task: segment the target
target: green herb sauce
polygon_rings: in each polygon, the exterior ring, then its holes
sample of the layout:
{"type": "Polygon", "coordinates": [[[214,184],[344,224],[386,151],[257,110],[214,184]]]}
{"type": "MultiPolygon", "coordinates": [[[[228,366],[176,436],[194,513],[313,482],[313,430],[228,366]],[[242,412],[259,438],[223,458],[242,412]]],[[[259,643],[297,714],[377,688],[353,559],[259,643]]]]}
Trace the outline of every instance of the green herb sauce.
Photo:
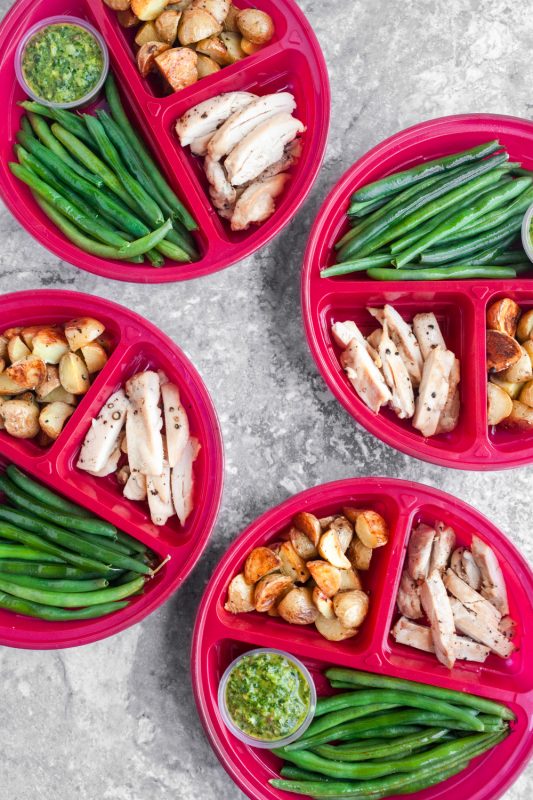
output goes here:
{"type": "Polygon", "coordinates": [[[70,103],[82,98],[90,92],[98,82],[102,74],[104,61],[99,43],[91,33],[78,25],[58,23],[47,26],[33,36],[26,45],[22,58],[22,71],[28,85],[36,95],[45,100],[56,103],[70,103]]]}
{"type": "Polygon", "coordinates": [[[285,658],[275,653],[260,653],[242,659],[231,672],[226,688],[226,702],[228,711],[235,725],[247,735],[265,741],[274,741],[287,737],[300,727],[308,712],[310,704],[310,691],[307,681],[299,669],[285,658]]]}

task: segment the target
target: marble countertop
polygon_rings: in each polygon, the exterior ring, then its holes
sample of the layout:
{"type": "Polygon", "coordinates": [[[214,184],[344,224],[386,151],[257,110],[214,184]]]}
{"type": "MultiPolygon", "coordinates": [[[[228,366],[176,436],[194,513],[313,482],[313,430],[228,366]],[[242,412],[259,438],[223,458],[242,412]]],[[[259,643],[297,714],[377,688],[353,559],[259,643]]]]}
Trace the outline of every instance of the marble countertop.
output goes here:
{"type": "MultiPolygon", "coordinates": [[[[259,514],[294,493],[323,482],[351,476],[382,475],[410,479],[438,487],[474,505],[500,527],[531,561],[533,553],[530,500],[533,488],[533,467],[494,474],[465,473],[425,464],[389,449],[357,425],[328,391],[310,355],[302,330],[299,299],[299,276],[303,251],[311,225],[324,196],[356,158],[388,135],[424,119],[462,112],[494,112],[529,117],[532,109],[533,62],[529,59],[533,42],[526,0],[419,0],[413,3],[359,0],[299,0],[319,38],[329,66],[333,106],[331,134],[324,166],[305,206],[285,232],[256,256],[213,276],[186,283],[156,287],[107,282],[64,263],[35,243],[3,207],[0,211],[0,292],[36,288],[63,288],[96,294],[136,309],[176,340],[200,370],[219,412],[226,448],[226,481],[221,513],[208,550],[185,586],[158,611],[142,623],[109,640],[69,651],[37,652],[0,649],[2,700],[0,800],[197,800],[237,800],[244,797],[218,763],[204,735],[194,706],[188,668],[192,627],[202,591],[222,553],[238,532],[259,514]]],[[[505,795],[506,800],[525,800],[533,795],[533,771],[531,767],[505,795]]],[[[0,17],[9,9],[9,0],[0,0],[0,17]]]]}

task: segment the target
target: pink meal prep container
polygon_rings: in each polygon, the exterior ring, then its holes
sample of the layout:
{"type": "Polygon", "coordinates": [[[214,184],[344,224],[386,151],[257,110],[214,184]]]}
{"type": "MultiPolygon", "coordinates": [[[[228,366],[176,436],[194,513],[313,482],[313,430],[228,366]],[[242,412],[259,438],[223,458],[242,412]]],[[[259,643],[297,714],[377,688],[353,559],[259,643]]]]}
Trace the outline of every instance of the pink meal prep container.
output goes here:
{"type": "Polygon", "coordinates": [[[472,507],[443,492],[416,483],[385,478],[357,478],[326,484],[300,493],[260,516],[237,538],[221,560],[206,589],[196,620],[191,660],[194,691],[200,717],[213,748],[227,772],[251,800],[289,800],[296,796],[271,787],[267,780],[278,776],[281,762],[273,753],[243,744],[226,728],[217,703],[218,686],[224,671],[236,656],[255,647],[282,648],[300,659],[311,672],[319,695],[332,692],[322,673],[329,666],[348,667],[472,693],[507,704],[517,716],[511,735],[494,749],[473,761],[466,771],[437,786],[410,796],[417,800],[497,800],[526,766],[533,747],[531,721],[533,710],[533,607],[533,574],[519,552],[492,523],[472,507]],[[229,614],[224,608],[229,583],[242,569],[248,553],[255,547],[280,540],[290,526],[293,515],[305,509],[320,517],[338,513],[344,505],[372,508],[384,516],[391,530],[388,545],[374,551],[369,573],[361,573],[364,587],[370,594],[370,611],[356,637],[337,643],[325,640],[313,626],[291,626],[281,619],[257,613],[229,614]],[[395,600],[410,532],[417,522],[441,520],[455,528],[458,544],[469,546],[474,533],[493,547],[503,571],[510,599],[510,614],[518,621],[517,650],[507,661],[491,655],[484,664],[458,662],[450,672],[432,656],[395,643],[388,632],[396,617],[395,600]]]}
{"type": "Polygon", "coordinates": [[[100,619],[70,622],[48,622],[0,610],[0,644],[28,649],[50,649],[81,645],[115,634],[141,620],[165,601],[184,581],[204,551],[215,523],[220,503],[223,478],[223,449],[216,412],[202,379],[179,347],[148,321],[120,305],[88,295],[66,291],[43,290],[9,294],[2,297],[1,331],[14,326],[64,322],[80,316],[93,316],[103,323],[113,342],[113,350],[106,364],[82,399],[57,440],[47,449],[42,449],[30,440],[15,439],[0,430],[0,467],[12,462],[32,477],[96,514],[151,548],[161,560],[170,554],[170,560],[146,587],[143,595],[133,598],[127,608],[100,619]],[[183,529],[175,516],[163,527],[152,525],[146,504],[125,499],[113,474],[102,480],[76,468],[77,455],[92,420],[107,399],[133,374],[146,368],[163,370],[178,387],[190,421],[191,433],[199,439],[201,448],[195,467],[195,508],[183,529]]]}
{"type": "Polygon", "coordinates": [[[347,229],[346,213],[351,195],[360,187],[381,177],[424,161],[466,149],[496,138],[508,150],[511,161],[521,161],[525,168],[533,170],[533,122],[506,116],[476,114],[446,117],[422,123],[398,133],[372,149],[351,167],[327,197],[314,224],[306,251],[302,275],[301,295],[305,328],[309,345],[318,368],[332,392],[351,415],[370,432],[386,443],[409,455],[443,466],[474,470],[490,470],[521,466],[533,462],[533,431],[508,431],[501,427],[489,428],[487,423],[486,308],[492,301],[505,296],[512,297],[525,311],[533,306],[533,268],[530,276],[509,280],[478,280],[383,282],[367,279],[364,273],[321,279],[319,271],[335,262],[334,244],[347,229]],[[377,324],[366,310],[367,306],[382,306],[389,302],[409,321],[418,312],[432,311],[436,314],[447,344],[461,360],[461,414],[458,427],[451,433],[425,438],[406,420],[399,420],[391,410],[382,410],[377,416],[359,399],[339,363],[340,350],[333,342],[330,331],[332,322],[353,319],[367,335],[377,324]]]}
{"type": "MultiPolygon", "coordinates": [[[[18,43],[28,29],[43,18],[66,12],[65,0],[19,0],[5,18],[0,28],[0,101],[5,117],[5,133],[0,144],[0,195],[12,213],[31,235],[61,259],[103,277],[142,283],[160,283],[184,280],[212,273],[247,257],[270,241],[292,219],[310,191],[323,159],[329,126],[330,96],[327,70],[319,44],[307,20],[293,0],[259,0],[252,4],[272,15],[277,32],[271,42],[255,54],[208,77],[180,92],[164,96],[155,78],[144,79],[138,72],[135,61],[134,30],[120,27],[116,13],[100,0],[71,0],[67,13],[90,20],[101,33],[109,50],[112,68],[128,115],[152,152],[170,184],[198,222],[199,230],[195,234],[200,255],[198,262],[159,268],[106,260],[83,252],[65,238],[45,216],[34,201],[28,188],[12,175],[7,166],[14,159],[13,146],[23,111],[16,103],[26,97],[15,77],[15,54],[18,43]],[[210,202],[200,159],[192,155],[188,147],[182,148],[175,133],[175,122],[186,110],[200,102],[224,92],[242,90],[265,94],[282,90],[292,91],[297,103],[295,114],[307,127],[303,137],[303,152],[273,216],[260,226],[253,226],[246,232],[232,232],[228,223],[220,218],[210,202]]],[[[236,5],[247,7],[249,3],[239,0],[236,5]]]]}

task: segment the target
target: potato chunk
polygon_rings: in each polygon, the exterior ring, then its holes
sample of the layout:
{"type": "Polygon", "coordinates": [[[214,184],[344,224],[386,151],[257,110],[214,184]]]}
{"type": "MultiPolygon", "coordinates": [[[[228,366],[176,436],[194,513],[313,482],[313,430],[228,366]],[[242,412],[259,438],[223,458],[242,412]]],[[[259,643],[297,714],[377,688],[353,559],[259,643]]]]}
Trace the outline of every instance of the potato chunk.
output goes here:
{"type": "Polygon", "coordinates": [[[35,334],[32,340],[32,351],[35,356],[42,358],[45,363],[50,364],[59,364],[63,355],[69,351],[69,345],[65,335],[62,331],[51,326],[41,328],[39,332],[35,334]]]}
{"type": "Polygon", "coordinates": [[[312,624],[318,616],[318,612],[313,602],[311,589],[307,587],[296,587],[287,593],[279,603],[277,607],[278,612],[281,617],[291,624],[304,625],[312,624]]]}
{"type": "Polygon", "coordinates": [[[167,4],[167,0],[131,0],[131,9],[136,16],[141,20],[146,21],[156,19],[164,10],[167,4]]]}
{"type": "Polygon", "coordinates": [[[319,541],[322,534],[322,529],[318,518],[314,515],[308,512],[300,512],[294,516],[292,521],[294,526],[304,533],[311,541],[315,547],[318,546],[319,541]]]}
{"type": "Polygon", "coordinates": [[[488,426],[498,425],[500,422],[511,414],[513,407],[513,402],[510,396],[499,386],[493,383],[489,382],[487,386],[488,406],[488,426]]]}
{"type": "Polygon", "coordinates": [[[523,431],[533,431],[533,408],[531,408],[522,402],[514,399],[511,414],[502,421],[502,426],[509,429],[513,429],[523,431]]]}
{"type": "Polygon", "coordinates": [[[82,395],[86,393],[90,386],[88,371],[86,365],[80,357],[74,353],[70,352],[65,354],[61,359],[59,366],[59,374],[61,385],[66,391],[75,395],[82,395]]]}
{"type": "Polygon", "coordinates": [[[107,353],[99,342],[95,341],[81,348],[81,352],[89,373],[92,374],[100,372],[107,362],[108,358],[107,353]]]}
{"type": "Polygon", "coordinates": [[[272,39],[275,31],[274,24],[272,18],[266,13],[257,9],[247,8],[239,12],[237,19],[237,24],[240,32],[244,38],[255,44],[261,45],[265,44],[272,39]]]}
{"type": "Polygon", "coordinates": [[[520,393],[519,400],[523,403],[533,409],[533,380],[529,380],[523,387],[520,393]]]}
{"type": "Polygon", "coordinates": [[[240,613],[250,612],[255,609],[254,600],[254,586],[246,582],[244,574],[240,573],[233,578],[228,588],[228,598],[224,606],[225,610],[233,614],[240,613]]]}
{"type": "Polygon", "coordinates": [[[349,629],[358,628],[363,622],[368,612],[369,606],[369,600],[367,595],[362,590],[356,590],[340,592],[334,597],[333,602],[334,610],[336,615],[344,627],[349,629]]]}
{"type": "Polygon", "coordinates": [[[333,597],[340,589],[341,581],[340,570],[329,563],[321,560],[307,561],[307,567],[314,581],[321,591],[328,597],[333,597]]]}
{"type": "Polygon", "coordinates": [[[293,586],[291,579],[288,577],[279,573],[273,573],[265,576],[256,584],[254,594],[255,610],[262,613],[269,611],[293,586]]]}
{"type": "Polygon", "coordinates": [[[90,317],[82,317],[70,321],[65,326],[65,333],[69,346],[72,351],[78,350],[95,340],[104,333],[105,327],[100,321],[90,317]]]}
{"type": "Polygon", "coordinates": [[[509,298],[503,298],[492,303],[487,310],[487,326],[489,329],[505,333],[512,337],[516,336],[517,327],[520,316],[520,308],[516,302],[509,298]]]}
{"type": "Polygon", "coordinates": [[[520,360],[522,354],[520,346],[516,340],[507,334],[497,331],[487,330],[487,370],[495,372],[500,372],[508,368],[520,360]]]}
{"type": "Polygon", "coordinates": [[[389,535],[388,526],[384,518],[378,513],[372,510],[366,510],[357,516],[356,527],[356,532],[358,537],[364,545],[372,549],[386,545],[388,541],[389,535]]]}
{"type": "Polygon", "coordinates": [[[9,358],[12,363],[20,360],[31,354],[31,350],[26,345],[21,336],[18,335],[11,338],[8,343],[7,348],[9,358]]]}
{"type": "Polygon", "coordinates": [[[54,440],[58,438],[67,420],[74,412],[74,407],[65,403],[58,401],[44,406],[39,416],[39,424],[44,433],[51,439],[54,440]]]}
{"type": "Polygon", "coordinates": [[[498,373],[498,376],[505,381],[511,383],[522,383],[532,378],[533,376],[533,369],[530,358],[527,351],[519,344],[520,352],[520,357],[516,362],[506,369],[498,373]]]}
{"type": "Polygon", "coordinates": [[[267,574],[280,569],[281,561],[274,551],[267,547],[257,547],[251,551],[246,560],[244,567],[244,577],[248,584],[254,584],[267,574]]]}
{"type": "Polygon", "coordinates": [[[170,45],[169,44],[157,41],[151,41],[143,44],[137,53],[136,58],[138,70],[143,77],[147,77],[155,68],[155,57],[169,49],[170,45]]]}
{"type": "Polygon", "coordinates": [[[201,79],[217,72],[222,68],[211,58],[209,56],[201,54],[197,54],[197,64],[198,78],[201,79]]]}
{"type": "Polygon", "coordinates": [[[533,309],[530,309],[523,314],[518,324],[516,334],[519,342],[524,343],[525,341],[533,339],[533,309]]]}
{"type": "Polygon", "coordinates": [[[15,362],[5,370],[5,375],[24,389],[37,389],[45,381],[47,373],[46,363],[41,359],[31,354],[15,362]]]}
{"type": "Polygon", "coordinates": [[[177,38],[178,25],[181,17],[181,13],[173,10],[166,10],[160,14],[155,21],[155,28],[158,35],[158,40],[170,44],[168,45],[173,45],[177,38]]]}
{"type": "Polygon", "coordinates": [[[180,43],[184,46],[196,43],[207,38],[217,34],[222,31],[222,24],[218,22],[208,10],[190,7],[184,11],[181,18],[178,29],[178,38],[180,43]]]}
{"type": "Polygon", "coordinates": [[[321,615],[319,615],[315,622],[316,627],[319,633],[325,638],[330,641],[338,642],[356,636],[359,631],[355,628],[346,628],[339,619],[335,617],[331,619],[321,615]]]}
{"type": "Polygon", "coordinates": [[[175,92],[180,91],[188,86],[193,84],[198,80],[197,59],[197,54],[192,50],[186,47],[170,49],[154,58],[156,65],[163,76],[175,92]]]}
{"type": "Polygon", "coordinates": [[[3,420],[5,429],[8,434],[15,438],[26,439],[31,439],[38,435],[39,431],[39,410],[38,406],[30,395],[4,401],[0,407],[0,414],[3,420]]]}

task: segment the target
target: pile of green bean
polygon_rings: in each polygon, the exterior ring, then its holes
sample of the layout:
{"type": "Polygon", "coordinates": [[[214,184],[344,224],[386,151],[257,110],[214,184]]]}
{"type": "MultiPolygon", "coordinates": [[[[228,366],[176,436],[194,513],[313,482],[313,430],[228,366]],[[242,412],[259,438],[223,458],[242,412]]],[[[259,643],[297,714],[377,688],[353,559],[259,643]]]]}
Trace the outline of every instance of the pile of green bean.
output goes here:
{"type": "Polygon", "coordinates": [[[378,800],[392,795],[414,793],[442,782],[465,769],[472,759],[491,749],[508,735],[513,713],[504,705],[470,694],[419,683],[349,669],[331,668],[325,672],[332,687],[346,691],[318,700],[315,718],[303,736],[295,742],[273,751],[286,762],[281,770],[281,778],[269,781],[274,787],[315,798],[356,798],[360,800],[378,800]]]}
{"type": "Polygon", "coordinates": [[[384,281],[440,280],[470,278],[509,278],[531,269],[531,264],[520,243],[520,233],[524,213],[533,202],[533,174],[508,161],[509,156],[496,140],[447,157],[425,162],[408,170],[398,172],[360,188],[353,195],[347,212],[350,228],[336,244],[337,263],[321,271],[322,278],[364,272],[371,278],[384,281]]]}
{"type": "Polygon", "coordinates": [[[98,518],[34,481],[12,464],[0,476],[0,492],[4,495],[5,503],[0,504],[0,607],[16,613],[51,621],[68,621],[100,617],[124,608],[129,604],[126,598],[141,594],[147,579],[154,575],[154,556],[141,543],[119,531],[112,525],[98,518]]]}
{"type": "Polygon", "coordinates": [[[110,112],[98,108],[95,116],[50,108],[33,101],[23,101],[19,104],[28,112],[22,118],[15,148],[19,163],[11,162],[9,166],[14,175],[29,186],[40,208],[68,239],[84,251],[103,258],[122,260],[138,264],[147,258],[154,267],[165,266],[165,258],[177,262],[191,262],[199,257],[190,231],[197,230],[198,225],[165,180],[142,140],[131,125],[123,109],[114,78],[109,74],[106,84],[106,97],[110,112]]]}

